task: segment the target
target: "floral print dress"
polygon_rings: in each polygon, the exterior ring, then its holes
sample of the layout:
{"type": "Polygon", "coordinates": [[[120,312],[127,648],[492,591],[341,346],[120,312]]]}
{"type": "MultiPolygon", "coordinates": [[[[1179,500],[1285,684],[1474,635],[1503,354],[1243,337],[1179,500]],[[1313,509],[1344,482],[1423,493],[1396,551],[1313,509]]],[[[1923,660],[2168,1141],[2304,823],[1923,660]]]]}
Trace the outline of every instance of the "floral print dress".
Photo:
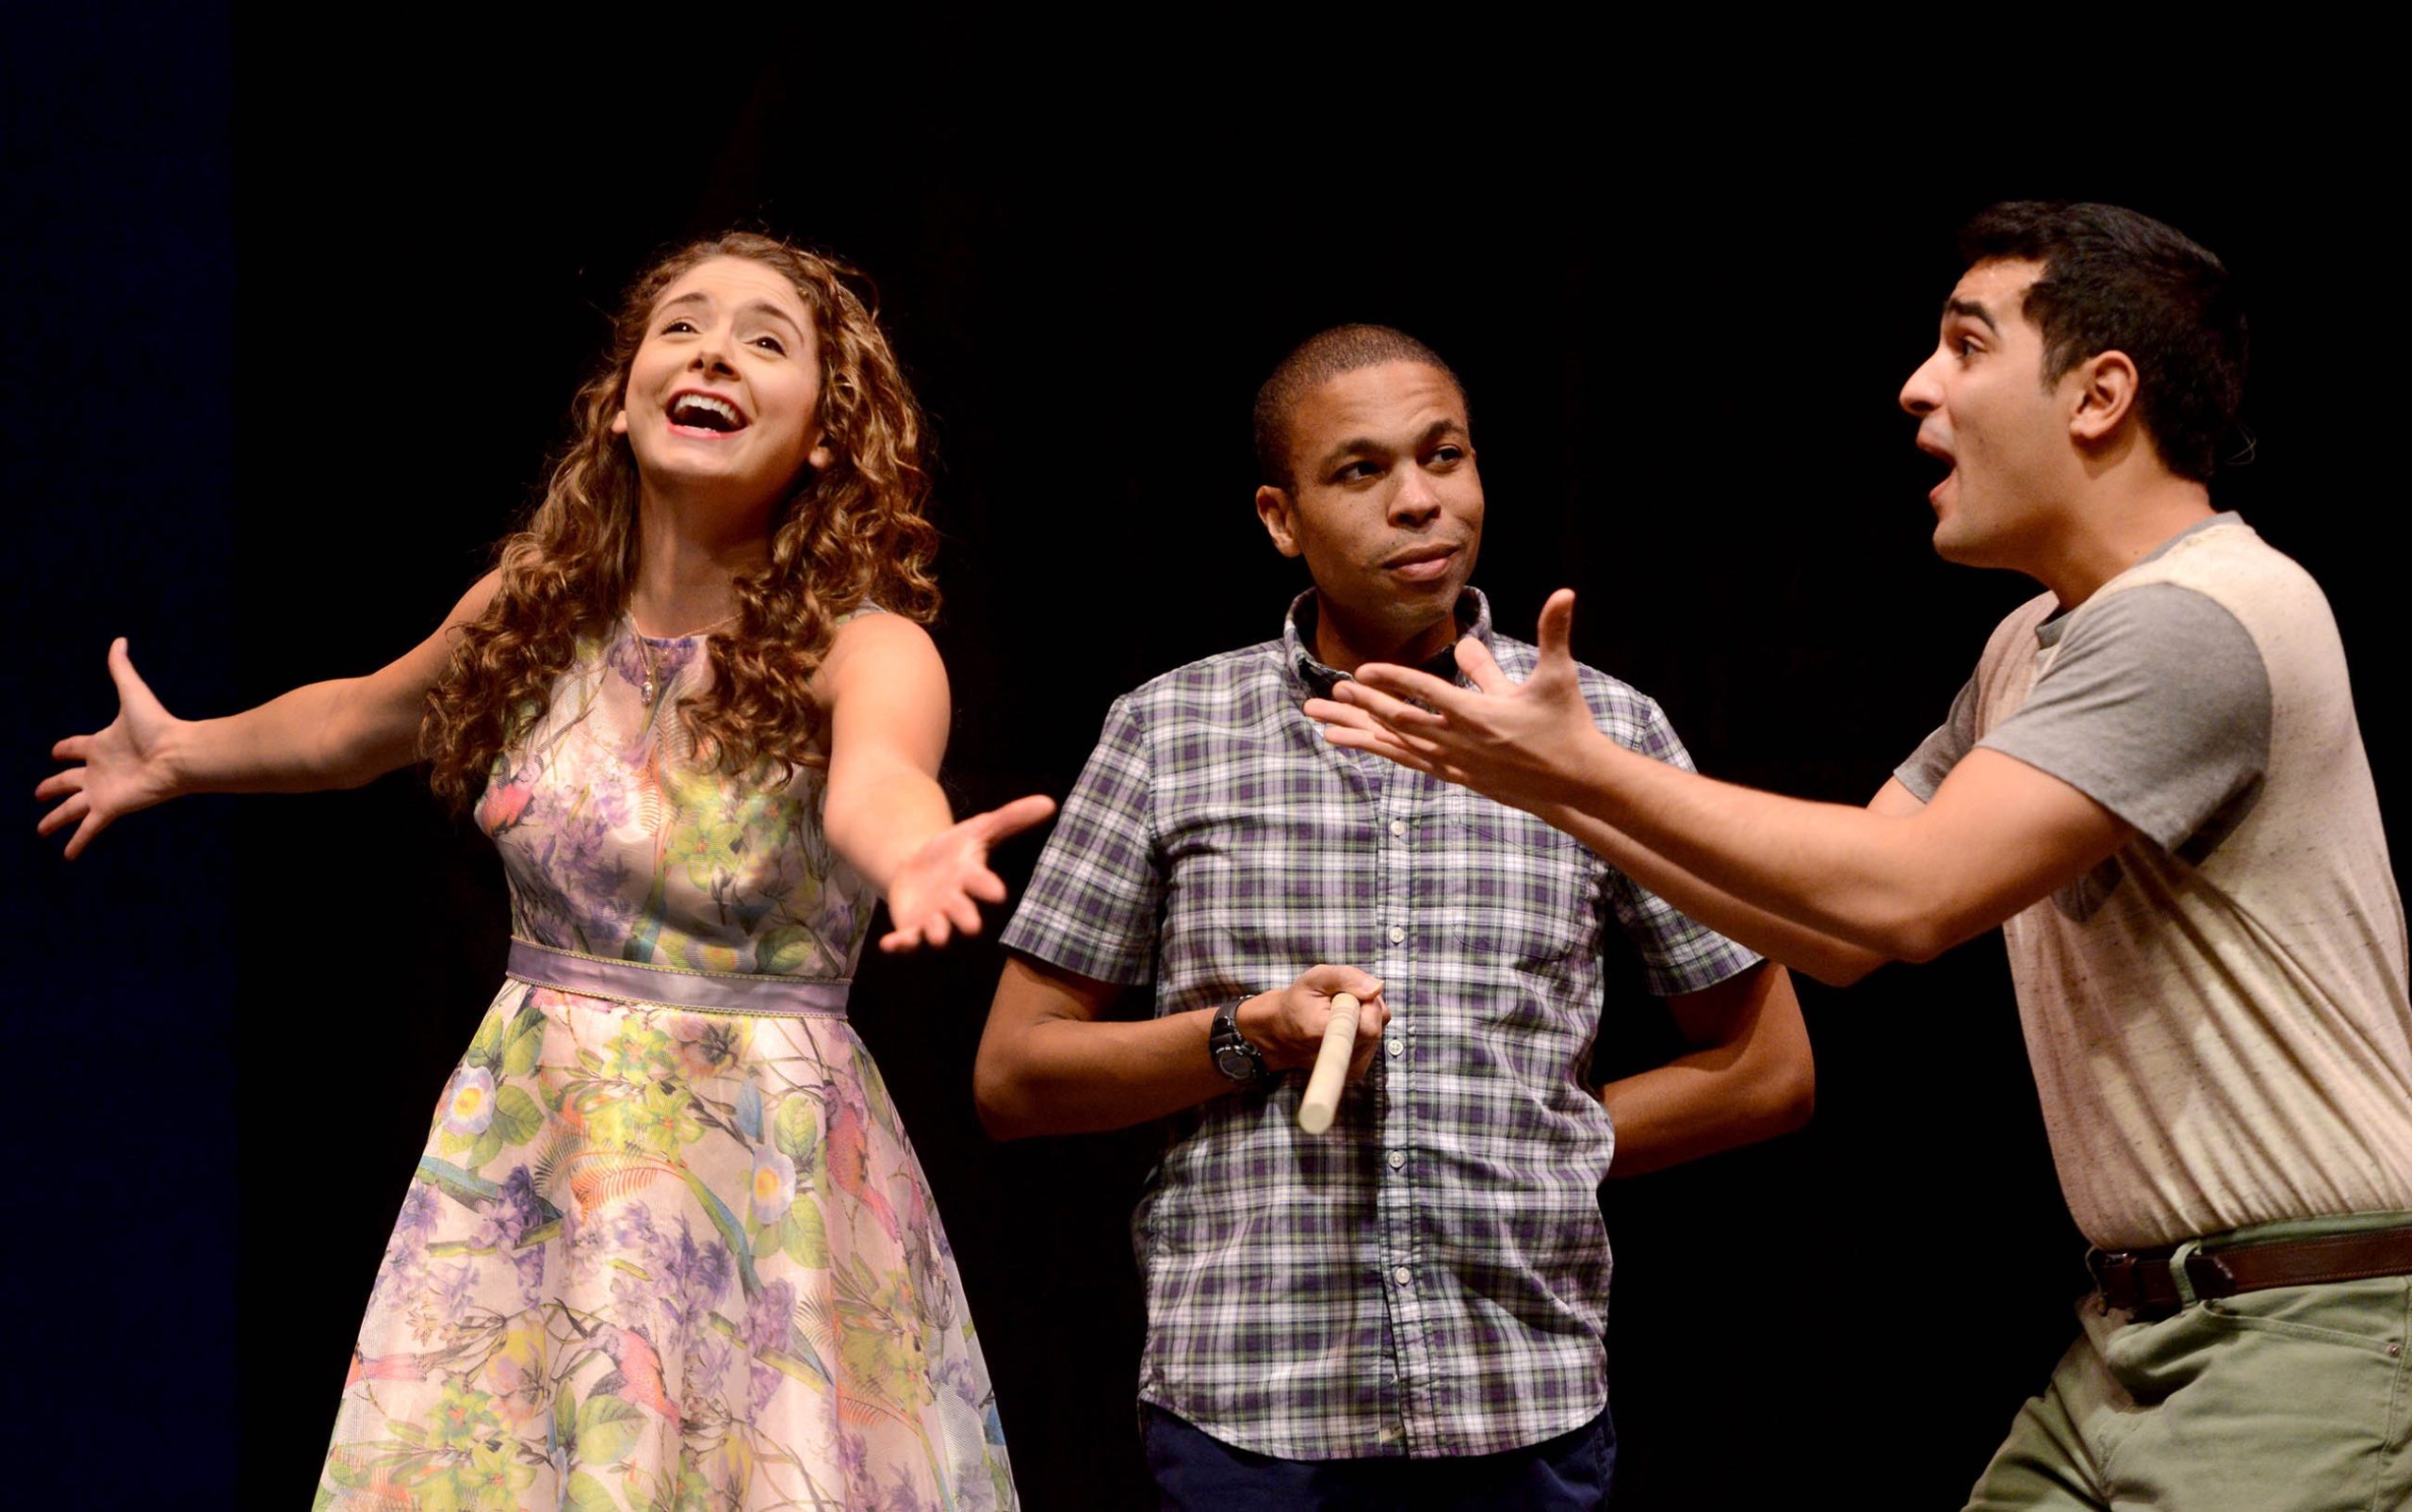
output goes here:
{"type": "MultiPolygon", "coordinates": [[[[314,1508],[651,1512],[706,1508],[995,1509],[1017,1504],[986,1372],[929,1190],[878,1073],[841,1013],[716,1012],[594,996],[513,979],[505,982],[446,1090],[371,1294],[314,1508]]],[[[819,772],[750,786],[693,761],[676,707],[710,675],[704,638],[640,639],[627,622],[581,649],[543,720],[498,767],[476,812],[507,864],[516,937],[570,956],[698,973],[771,974],[841,989],[862,947],[876,897],[823,840],[819,772]]]]}

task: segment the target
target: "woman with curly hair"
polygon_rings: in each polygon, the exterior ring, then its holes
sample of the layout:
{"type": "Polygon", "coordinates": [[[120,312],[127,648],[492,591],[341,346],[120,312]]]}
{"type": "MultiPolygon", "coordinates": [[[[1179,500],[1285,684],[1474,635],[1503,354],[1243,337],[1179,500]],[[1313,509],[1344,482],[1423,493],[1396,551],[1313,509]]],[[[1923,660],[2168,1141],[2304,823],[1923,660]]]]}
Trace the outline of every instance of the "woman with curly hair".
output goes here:
{"type": "Polygon", "coordinates": [[[774,239],[739,234],[681,249],[636,283],[620,315],[609,365],[578,395],[578,434],[531,517],[432,637],[374,675],[311,685],[224,720],[170,717],[115,642],[107,658],[122,707],[106,729],[58,742],[43,833],[73,825],[71,858],[116,817],[183,793],[350,787],[416,759],[499,846],[512,889],[510,974],[446,1090],[374,1287],[321,1480],[319,1507],[1010,1507],[1016,1499],[981,1354],[926,1184],[875,1068],[845,1018],[846,988],[879,898],[889,905],[886,951],[943,944],[1004,895],[987,849],[1052,810],[1036,796],[956,823],[935,779],[950,720],[946,674],[921,624],[936,609],[919,413],[885,338],[844,266],[774,239]]]}

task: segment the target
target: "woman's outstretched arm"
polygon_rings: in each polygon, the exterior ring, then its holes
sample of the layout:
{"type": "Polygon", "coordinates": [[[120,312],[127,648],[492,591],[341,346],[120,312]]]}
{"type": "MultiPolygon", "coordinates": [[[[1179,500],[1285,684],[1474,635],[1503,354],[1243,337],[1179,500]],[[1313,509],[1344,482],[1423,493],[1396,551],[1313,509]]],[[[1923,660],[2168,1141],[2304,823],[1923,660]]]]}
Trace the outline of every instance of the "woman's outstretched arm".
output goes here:
{"type": "Polygon", "coordinates": [[[1034,794],[956,823],[937,777],[952,718],[949,687],[942,661],[924,629],[896,614],[865,614],[841,625],[816,677],[830,712],[830,763],[823,827],[834,848],[887,898],[892,930],[878,942],[888,952],[945,944],[954,933],[977,934],[981,926],[978,903],[1002,902],[1005,886],[987,865],[987,853],[996,842],[1046,820],[1055,809],[1052,800],[1034,794]]]}
{"type": "Polygon", "coordinates": [[[171,715],[134,668],[123,638],[112,642],[106,663],[121,702],[116,718],[102,730],[59,740],[53,757],[68,765],[38,786],[37,799],[57,801],[37,825],[44,836],[73,825],[64,854],[73,859],[116,818],[175,797],[199,792],[300,791],[355,787],[415,759],[426,696],[443,670],[463,626],[483,612],[495,594],[499,575],[489,573],[463,596],[435,631],[401,657],[366,676],[330,680],[301,687],[249,710],[222,718],[187,721],[171,715]]]}

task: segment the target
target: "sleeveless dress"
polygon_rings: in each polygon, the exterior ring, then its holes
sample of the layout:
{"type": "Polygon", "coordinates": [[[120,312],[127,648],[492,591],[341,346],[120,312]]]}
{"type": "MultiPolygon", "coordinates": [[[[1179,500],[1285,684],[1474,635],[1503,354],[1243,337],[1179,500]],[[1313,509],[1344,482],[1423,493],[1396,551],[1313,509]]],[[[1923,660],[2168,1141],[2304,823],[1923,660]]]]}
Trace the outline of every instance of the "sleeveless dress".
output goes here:
{"type": "Polygon", "coordinates": [[[497,766],[476,813],[504,857],[513,899],[513,967],[447,1087],[372,1292],[314,1508],[644,1512],[778,1507],[971,1512],[1017,1505],[989,1381],[930,1192],[875,1067],[843,1015],[843,996],[877,899],[823,837],[819,771],[746,783],[695,762],[675,710],[710,674],[703,638],[641,639],[625,619],[606,639],[585,642],[544,717],[497,766]]]}

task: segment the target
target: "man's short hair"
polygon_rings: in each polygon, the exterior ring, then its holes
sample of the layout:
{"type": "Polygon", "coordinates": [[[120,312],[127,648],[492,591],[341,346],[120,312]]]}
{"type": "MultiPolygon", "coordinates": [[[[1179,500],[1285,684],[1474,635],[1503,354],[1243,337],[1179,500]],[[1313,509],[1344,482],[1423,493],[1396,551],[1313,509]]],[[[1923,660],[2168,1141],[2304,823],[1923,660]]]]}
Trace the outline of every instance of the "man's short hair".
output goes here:
{"type": "Polygon", "coordinates": [[[2242,391],[2247,353],[2247,322],[2226,269],[2213,253],[2167,225],[2128,209],[2099,203],[2013,202],[1995,205],[1973,218],[1960,232],[1960,252],[1969,265],[1998,258],[2039,262],[2045,269],[2024,294],[2024,313],[2045,341],[2044,382],[2054,383],[2082,360],[2113,349],[2128,355],[2139,371],[2137,408],[2143,427],[2170,471],[2195,481],[2208,481],[2224,450],[2230,447],[2242,391]]]}
{"type": "Polygon", "coordinates": [[[1356,323],[1327,329],[1300,343],[1278,365],[1260,389],[1254,406],[1254,446],[1261,482],[1287,490],[1295,487],[1290,421],[1299,402],[1313,387],[1358,369],[1396,362],[1411,362],[1434,367],[1446,377],[1464,404],[1466,388],[1456,373],[1429,347],[1398,330],[1381,325],[1356,323]]]}

